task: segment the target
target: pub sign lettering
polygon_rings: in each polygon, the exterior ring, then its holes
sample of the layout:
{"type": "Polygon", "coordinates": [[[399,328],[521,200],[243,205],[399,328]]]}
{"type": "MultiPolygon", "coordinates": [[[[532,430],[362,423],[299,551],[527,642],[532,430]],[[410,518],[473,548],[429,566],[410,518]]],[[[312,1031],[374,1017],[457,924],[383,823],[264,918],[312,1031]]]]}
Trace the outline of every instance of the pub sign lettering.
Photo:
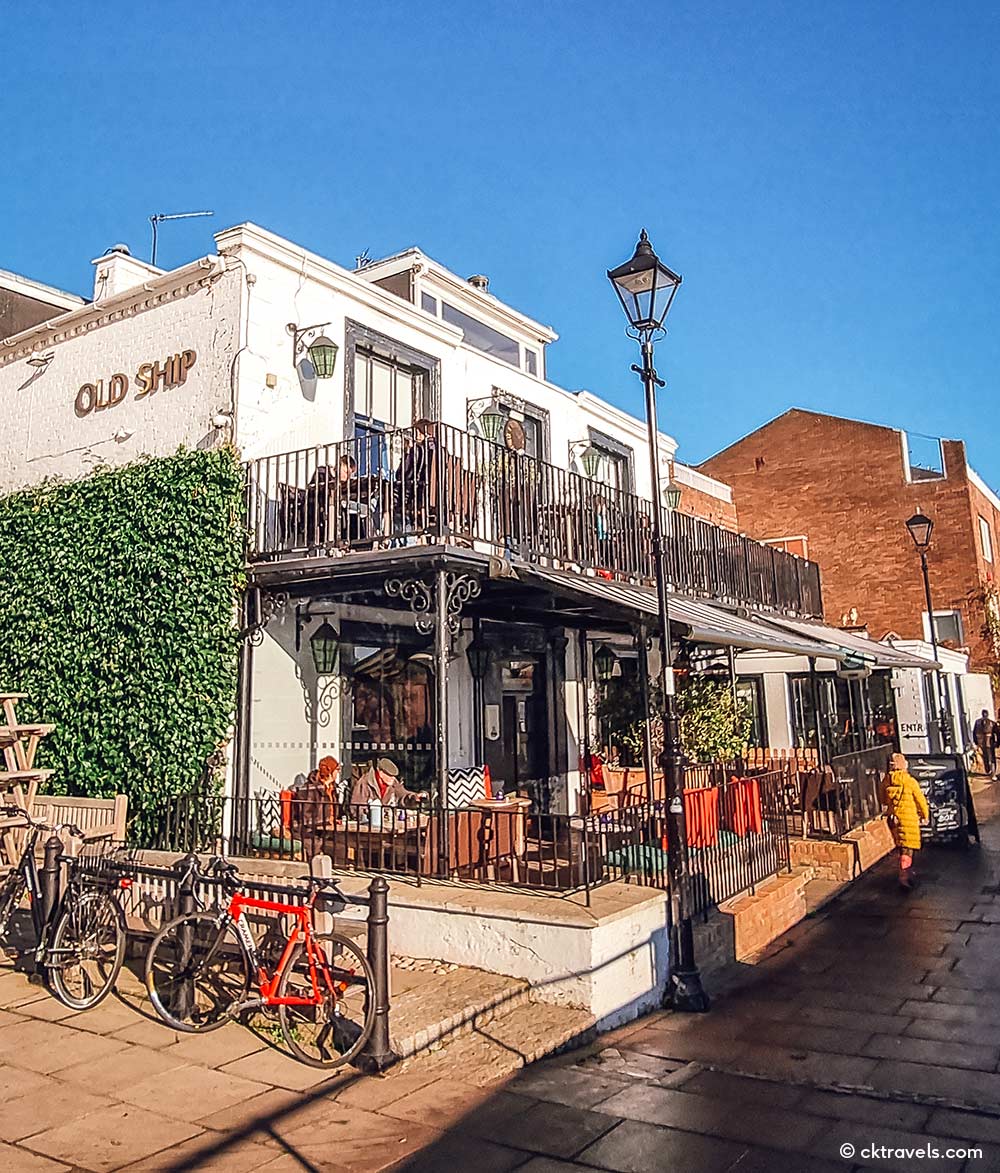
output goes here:
{"type": "MultiPolygon", "coordinates": [[[[159,390],[182,385],[186,380],[188,373],[195,364],[197,356],[194,350],[188,349],[168,356],[164,362],[145,362],[139,366],[134,376],[136,390],[134,399],[142,399],[159,390]]],[[[109,378],[83,384],[77,393],[75,401],[75,412],[79,418],[115,406],[126,398],[130,385],[129,377],[122,373],[115,373],[109,378]]]]}

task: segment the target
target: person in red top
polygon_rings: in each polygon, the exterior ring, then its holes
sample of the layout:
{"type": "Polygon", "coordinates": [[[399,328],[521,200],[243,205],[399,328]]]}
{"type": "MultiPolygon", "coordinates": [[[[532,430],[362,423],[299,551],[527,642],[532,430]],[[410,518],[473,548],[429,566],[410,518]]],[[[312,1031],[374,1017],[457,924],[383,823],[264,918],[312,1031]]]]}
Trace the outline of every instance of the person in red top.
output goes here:
{"type": "Polygon", "coordinates": [[[395,806],[399,805],[414,806],[426,798],[425,793],[408,790],[399,777],[398,767],[390,759],[380,758],[356,780],[352,789],[351,805],[364,805],[376,799],[383,805],[395,806]]]}

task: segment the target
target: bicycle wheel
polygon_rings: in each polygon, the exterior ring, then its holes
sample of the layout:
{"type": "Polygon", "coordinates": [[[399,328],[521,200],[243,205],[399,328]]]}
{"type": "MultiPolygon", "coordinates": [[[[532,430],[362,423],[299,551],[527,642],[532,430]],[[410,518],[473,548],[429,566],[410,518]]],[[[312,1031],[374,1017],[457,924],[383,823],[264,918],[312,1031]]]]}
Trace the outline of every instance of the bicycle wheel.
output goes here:
{"type": "Polygon", "coordinates": [[[196,1033],[213,1030],[232,1020],[231,1008],[248,998],[251,976],[249,959],[229,915],[205,911],[176,918],[165,925],[154,939],[146,956],[145,983],[152,1004],[159,1017],[174,1030],[196,1033]]]}
{"type": "Polygon", "coordinates": [[[75,1010],[87,1010],[99,1004],[112,990],[124,960],[126,945],[126,927],[123,914],[117,901],[107,892],[90,891],[71,898],[57,924],[44,963],[51,991],[61,1003],[75,1010]]]}
{"type": "MultiPolygon", "coordinates": [[[[322,998],[317,1005],[279,1005],[279,1020],[284,1038],[294,1056],[302,1062],[321,1068],[332,1068],[349,1062],[360,1052],[371,1033],[375,1015],[374,975],[366,957],[351,939],[336,933],[314,934],[313,941],[328,957],[327,971],[334,989],[331,993],[322,968],[317,966],[316,975],[322,998]]],[[[310,998],[314,996],[308,956],[304,943],[298,943],[281,974],[276,993],[278,997],[297,997],[310,998]]]]}

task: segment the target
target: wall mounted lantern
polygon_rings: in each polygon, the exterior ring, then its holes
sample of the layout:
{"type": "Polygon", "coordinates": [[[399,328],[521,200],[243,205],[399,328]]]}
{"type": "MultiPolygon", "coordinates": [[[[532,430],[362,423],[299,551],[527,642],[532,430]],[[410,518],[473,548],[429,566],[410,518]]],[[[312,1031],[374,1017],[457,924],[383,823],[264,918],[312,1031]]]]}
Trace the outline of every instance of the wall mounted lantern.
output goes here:
{"type": "Polygon", "coordinates": [[[466,654],[473,679],[479,681],[484,679],[488,671],[490,659],[490,649],[478,633],[466,649],[466,654]]]}
{"type": "Polygon", "coordinates": [[[603,459],[603,453],[589,439],[575,442],[571,446],[571,457],[577,461],[586,477],[591,480],[596,479],[600,470],[603,459]]]}
{"type": "Polygon", "coordinates": [[[297,366],[303,352],[307,355],[315,371],[317,379],[331,378],[334,373],[339,348],[335,342],[324,336],[315,337],[307,344],[304,339],[306,335],[323,329],[331,323],[327,322],[301,328],[294,323],[287,323],[286,330],[293,338],[293,366],[297,366]]]}
{"type": "Polygon", "coordinates": [[[596,678],[602,683],[608,683],[615,674],[615,670],[617,666],[619,676],[621,671],[618,658],[610,648],[603,644],[594,652],[593,659],[594,670],[596,678]]]}
{"type": "Polygon", "coordinates": [[[671,479],[664,491],[664,499],[666,507],[669,511],[674,512],[679,508],[682,494],[682,488],[671,479]]]}
{"type": "Polygon", "coordinates": [[[313,634],[310,640],[310,647],[315,669],[318,676],[332,675],[336,672],[339,650],[340,634],[328,621],[324,621],[321,625],[313,634]]]}

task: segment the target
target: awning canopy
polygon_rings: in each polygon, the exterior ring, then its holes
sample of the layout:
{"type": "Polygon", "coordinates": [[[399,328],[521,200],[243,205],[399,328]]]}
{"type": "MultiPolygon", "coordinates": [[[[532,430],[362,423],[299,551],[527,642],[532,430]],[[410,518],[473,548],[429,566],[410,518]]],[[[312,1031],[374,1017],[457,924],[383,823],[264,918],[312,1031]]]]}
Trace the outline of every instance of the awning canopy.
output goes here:
{"type": "Polygon", "coordinates": [[[818,622],[791,618],[781,615],[766,615],[767,622],[797,635],[806,637],[828,646],[831,650],[823,653],[826,658],[835,658],[832,648],[848,654],[849,658],[861,659],[871,667],[884,668],[915,668],[927,671],[940,667],[934,660],[926,659],[863,636],[855,632],[838,629],[818,622]]]}
{"type": "MultiPolygon", "coordinates": [[[[684,629],[684,635],[695,642],[803,656],[830,658],[840,661],[850,658],[850,653],[797,633],[791,633],[760,619],[743,617],[707,602],[670,593],[668,604],[671,625],[684,629]]],[[[519,579],[532,585],[542,585],[571,600],[600,601],[612,611],[629,610],[641,616],[658,616],[657,595],[652,589],[604,579],[534,566],[520,565],[516,568],[519,579]]]]}

